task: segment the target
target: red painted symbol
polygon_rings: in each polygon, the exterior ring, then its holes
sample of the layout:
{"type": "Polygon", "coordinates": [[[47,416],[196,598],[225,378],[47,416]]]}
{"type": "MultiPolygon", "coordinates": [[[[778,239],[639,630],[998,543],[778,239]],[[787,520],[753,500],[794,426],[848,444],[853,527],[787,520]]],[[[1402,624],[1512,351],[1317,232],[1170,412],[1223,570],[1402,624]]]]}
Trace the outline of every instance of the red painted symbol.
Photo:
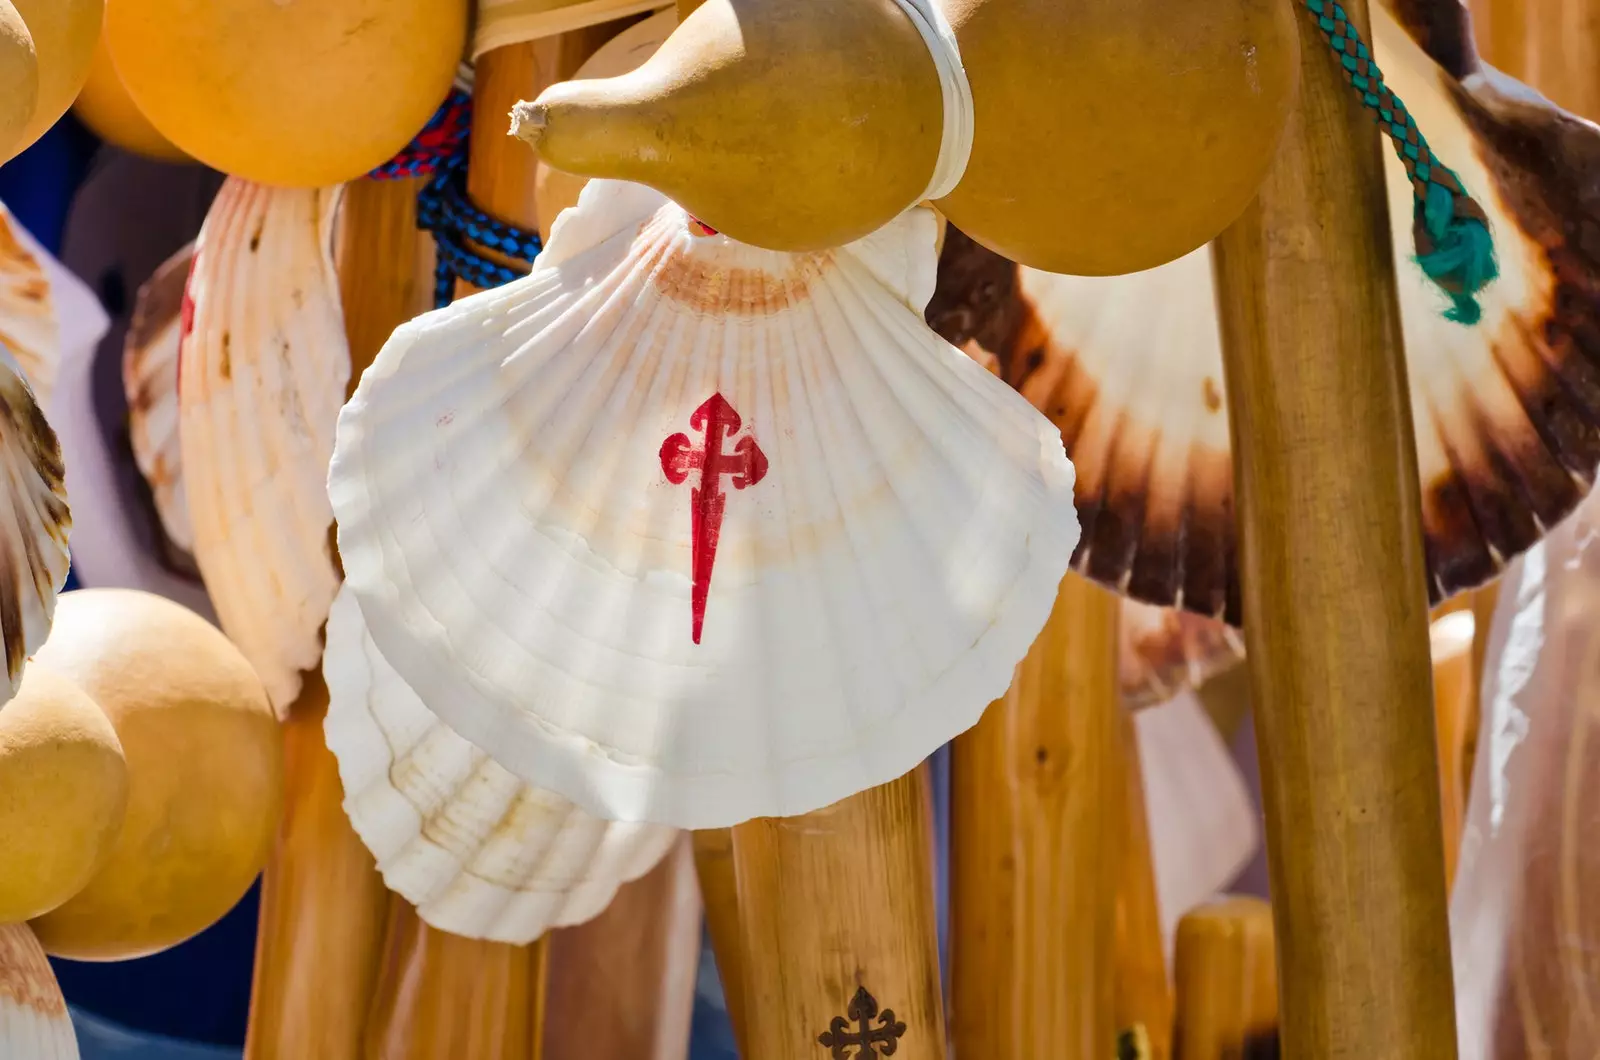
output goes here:
{"type": "Polygon", "coordinates": [[[692,490],[692,610],[694,643],[700,644],[707,597],[727,496],[721,487],[722,476],[729,475],[734,489],[741,490],[760,482],[768,472],[768,459],[750,435],[739,439],[730,452],[723,451],[723,441],[733,439],[743,425],[739,415],[720,393],[715,393],[690,415],[691,430],[704,435],[705,445],[697,448],[686,433],[677,433],[665,439],[660,450],[661,466],[671,484],[682,485],[693,471],[700,471],[699,481],[692,490]]]}

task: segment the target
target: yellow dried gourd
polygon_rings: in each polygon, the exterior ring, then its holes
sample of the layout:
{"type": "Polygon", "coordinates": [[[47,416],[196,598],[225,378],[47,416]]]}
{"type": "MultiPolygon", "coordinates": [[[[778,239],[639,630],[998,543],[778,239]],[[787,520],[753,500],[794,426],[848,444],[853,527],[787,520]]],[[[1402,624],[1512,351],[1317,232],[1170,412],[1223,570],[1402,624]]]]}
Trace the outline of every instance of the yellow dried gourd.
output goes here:
{"type": "Polygon", "coordinates": [[[112,58],[132,99],[162,135],[195,158],[216,169],[259,183],[298,187],[327,186],[360,177],[402,149],[445,99],[466,45],[468,0],[117,0],[107,8],[106,35],[112,58]]]}
{"type": "Polygon", "coordinates": [[[28,29],[35,45],[39,69],[37,102],[20,140],[11,153],[16,154],[39,139],[71,106],[88,76],[94,51],[100,35],[106,0],[12,0],[28,29]]]}
{"type": "Polygon", "coordinates": [[[76,117],[102,140],[135,154],[162,161],[179,162],[188,160],[188,156],[164,137],[141,112],[128,94],[112,61],[102,33],[96,43],[87,77],[73,106],[76,117]]]}

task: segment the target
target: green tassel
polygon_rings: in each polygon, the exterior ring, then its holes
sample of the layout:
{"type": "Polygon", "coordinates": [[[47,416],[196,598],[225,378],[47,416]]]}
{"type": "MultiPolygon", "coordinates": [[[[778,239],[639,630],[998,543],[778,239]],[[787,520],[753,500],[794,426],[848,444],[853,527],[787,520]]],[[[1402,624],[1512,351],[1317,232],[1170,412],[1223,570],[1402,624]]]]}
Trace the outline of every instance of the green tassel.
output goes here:
{"type": "Polygon", "coordinates": [[[1304,6],[1333,50],[1346,77],[1394,147],[1411,180],[1415,198],[1414,235],[1417,265],[1451,301],[1443,316],[1464,325],[1475,325],[1482,317],[1476,296],[1499,275],[1493,239],[1483,212],[1454,173],[1437,160],[1402,101],[1385,85],[1381,71],[1340,4],[1327,0],[1304,0],[1304,6]]]}

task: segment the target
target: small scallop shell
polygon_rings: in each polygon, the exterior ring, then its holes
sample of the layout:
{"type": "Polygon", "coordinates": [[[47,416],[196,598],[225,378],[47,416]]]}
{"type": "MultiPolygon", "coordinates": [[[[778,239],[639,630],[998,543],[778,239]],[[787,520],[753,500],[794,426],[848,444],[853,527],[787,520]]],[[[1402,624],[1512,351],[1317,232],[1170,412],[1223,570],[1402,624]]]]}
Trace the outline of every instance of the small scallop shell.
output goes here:
{"type": "Polygon", "coordinates": [[[61,353],[61,335],[51,280],[44,263],[48,255],[9,211],[0,203],[0,344],[12,352],[43,407],[48,407],[55,384],[61,353]]]}
{"type": "Polygon", "coordinates": [[[934,283],[936,218],[913,210],[867,239],[836,251],[794,255],[758,250],[711,233],[649,188],[596,180],[563,216],[530,277],[416,319],[395,332],[342,414],[330,483],[346,570],[378,647],[435,714],[512,771],[602,817],[705,828],[810,811],[903,774],[974,721],[1002,693],[1049,612],[1076,538],[1069,466],[1056,429],[1005,385],[937,338],[919,318],[934,283]]]}
{"type": "Polygon", "coordinates": [[[64,997],[44,951],[27,924],[0,925],[0,1056],[7,1060],[78,1060],[80,1055],[76,1037],[64,997]]]}
{"type": "Polygon", "coordinates": [[[673,846],[680,833],[665,826],[605,822],[589,815],[561,797],[525,784],[439,721],[384,659],[371,639],[355,596],[345,588],[329,613],[324,670],[331,698],[325,728],[328,745],[338,759],[346,811],[356,831],[373,854],[388,886],[414,905],[424,922],[455,935],[523,945],[553,929],[583,923],[604,911],[620,886],[649,872],[673,846]]]}
{"type": "Polygon", "coordinates": [[[140,289],[125,343],[123,375],[127,399],[129,436],[135,460],[149,487],[165,534],[176,549],[193,556],[194,539],[181,470],[178,392],[179,345],[182,334],[184,294],[193,258],[193,244],[173,255],[140,289]]]}
{"type": "Polygon", "coordinates": [[[1166,702],[1183,690],[1200,688],[1207,680],[1243,661],[1244,645],[1240,632],[1219,621],[1177,609],[1157,607],[1129,599],[1122,600],[1119,640],[1119,667],[1124,705],[1134,710],[1166,702]]]}
{"type": "MultiPolygon", "coordinates": [[[[1509,558],[1532,545],[1589,491],[1600,457],[1600,250],[1591,232],[1600,219],[1592,189],[1600,178],[1600,128],[1565,113],[1476,61],[1463,8],[1454,0],[1411,0],[1403,5],[1371,7],[1376,54],[1393,89],[1407,103],[1438,157],[1453,168],[1491,217],[1502,276],[1482,294],[1482,323],[1467,328],[1443,319],[1444,298],[1412,261],[1412,193],[1401,165],[1384,149],[1420,476],[1430,598],[1433,603],[1494,577],[1509,558]]],[[[1230,435],[1210,257],[1206,248],[1151,271],[1111,279],[1067,277],[1018,268],[952,232],[932,320],[953,343],[974,341],[1001,357],[1001,374],[1059,425],[1077,470],[1078,511],[1084,527],[1073,568],[1139,600],[1240,623],[1230,435]]]]}
{"type": "Polygon", "coordinates": [[[1135,715],[1149,817],[1163,934],[1169,941],[1183,913],[1227,886],[1253,858],[1260,845],[1259,817],[1246,781],[1217,730],[1194,695],[1183,692],[1169,702],[1135,715]]]}
{"type": "Polygon", "coordinates": [[[65,472],[58,441],[13,356],[0,346],[0,482],[8,496],[8,516],[0,525],[0,635],[4,641],[9,683],[4,700],[16,692],[26,661],[44,641],[50,630],[57,595],[64,584],[70,564],[68,546],[71,518],[64,485],[65,472]]]}
{"type": "Polygon", "coordinates": [[[332,517],[324,485],[337,415],[346,393],[350,360],[332,251],[333,222],[340,189],[278,189],[230,178],[218,194],[199,236],[187,290],[191,330],[182,339],[179,391],[182,466],[196,558],[223,629],[255,667],[280,713],[299,693],[302,672],[318,665],[322,651],[321,629],[340,583],[330,540],[332,517]]]}

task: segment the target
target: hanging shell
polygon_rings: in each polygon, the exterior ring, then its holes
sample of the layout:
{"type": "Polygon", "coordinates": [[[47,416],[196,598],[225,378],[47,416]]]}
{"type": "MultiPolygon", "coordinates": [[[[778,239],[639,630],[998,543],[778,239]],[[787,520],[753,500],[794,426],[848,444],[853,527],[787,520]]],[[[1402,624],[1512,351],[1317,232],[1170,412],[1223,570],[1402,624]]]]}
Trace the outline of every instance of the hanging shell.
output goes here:
{"type": "Polygon", "coordinates": [[[48,408],[54,388],[61,354],[61,335],[50,277],[45,266],[48,255],[4,205],[0,203],[0,341],[16,358],[41,405],[48,408]]]}
{"type": "Polygon", "coordinates": [[[1144,778],[1163,934],[1169,943],[1184,913],[1229,885],[1253,858],[1260,844],[1258,813],[1245,780],[1214,725],[1194,695],[1183,693],[1161,706],[1135,714],[1144,778]]]}
{"type": "Polygon", "coordinates": [[[415,320],[395,332],[342,415],[330,484],[346,570],[379,648],[434,713],[513,772],[603,817],[703,828],[810,811],[902,774],[967,726],[999,695],[1048,614],[1077,533],[1070,495],[1072,473],[1055,429],[1004,385],[939,340],[917,317],[933,288],[935,217],[914,210],[870,238],[842,250],[796,255],[757,250],[711,233],[651,189],[595,180],[564,215],[530,277],[415,320]]]}
{"type": "Polygon", "coordinates": [[[27,924],[2,924],[0,928],[0,1056],[8,1060],[78,1060],[80,1053],[65,999],[44,951],[27,924]]]}
{"type": "Polygon", "coordinates": [[[523,783],[438,720],[380,654],[371,639],[354,595],[346,588],[336,600],[329,616],[324,670],[331,698],[325,727],[328,745],[338,759],[346,811],[355,829],[374,856],[388,886],[416,906],[424,922],[453,934],[515,944],[529,943],[551,929],[582,923],[603,912],[620,886],[649,872],[672,847],[681,833],[665,826],[606,822],[590,816],[559,796],[523,783]]]}
{"type": "MultiPolygon", "coordinates": [[[[1454,168],[1488,213],[1497,242],[1501,278],[1483,293],[1483,322],[1470,329],[1443,319],[1444,298],[1412,261],[1412,192],[1391,153],[1385,157],[1419,467],[1431,602],[1486,581],[1563,517],[1589,489],[1600,461],[1600,402],[1591,379],[1600,368],[1600,250],[1589,232],[1600,216],[1591,188],[1600,176],[1600,128],[1562,113],[1525,88],[1477,64],[1463,10],[1454,0],[1416,0],[1404,28],[1384,5],[1371,8],[1376,52],[1389,83],[1410,108],[1437,155],[1454,168]]],[[[1073,278],[1019,268],[952,231],[932,317],[937,330],[955,343],[974,342],[999,356],[1002,375],[1058,424],[1077,469],[1077,506],[1084,530],[1073,568],[1137,599],[1240,623],[1230,436],[1209,251],[1203,249],[1158,269],[1119,278],[1073,278]]]]}
{"type": "Polygon", "coordinates": [[[1238,631],[1216,620],[1177,609],[1151,606],[1131,599],[1123,599],[1120,612],[1119,665],[1124,706],[1136,709],[1164,703],[1183,690],[1200,688],[1208,679],[1237,665],[1244,657],[1244,642],[1238,631]]]}
{"type": "Polygon", "coordinates": [[[135,460],[149,487],[165,535],[174,547],[193,556],[194,537],[181,470],[178,391],[179,348],[182,335],[184,294],[193,258],[193,244],[173,255],[140,289],[125,345],[123,376],[127,399],[129,437],[135,460]]]}
{"type": "Polygon", "coordinates": [[[345,395],[351,365],[331,244],[339,189],[279,189],[231,178],[219,192],[199,236],[187,291],[192,330],[182,340],[179,393],[182,468],[198,564],[224,630],[256,668],[281,714],[302,686],[300,673],[318,665],[322,650],[321,628],[340,582],[328,534],[333,518],[324,487],[337,415],[345,395]]]}
{"type": "Polygon", "coordinates": [[[8,677],[4,699],[16,693],[26,661],[48,636],[58,594],[64,584],[69,569],[68,536],[71,526],[59,443],[13,357],[0,346],[0,480],[7,495],[8,516],[0,530],[0,634],[4,640],[8,677]]]}

